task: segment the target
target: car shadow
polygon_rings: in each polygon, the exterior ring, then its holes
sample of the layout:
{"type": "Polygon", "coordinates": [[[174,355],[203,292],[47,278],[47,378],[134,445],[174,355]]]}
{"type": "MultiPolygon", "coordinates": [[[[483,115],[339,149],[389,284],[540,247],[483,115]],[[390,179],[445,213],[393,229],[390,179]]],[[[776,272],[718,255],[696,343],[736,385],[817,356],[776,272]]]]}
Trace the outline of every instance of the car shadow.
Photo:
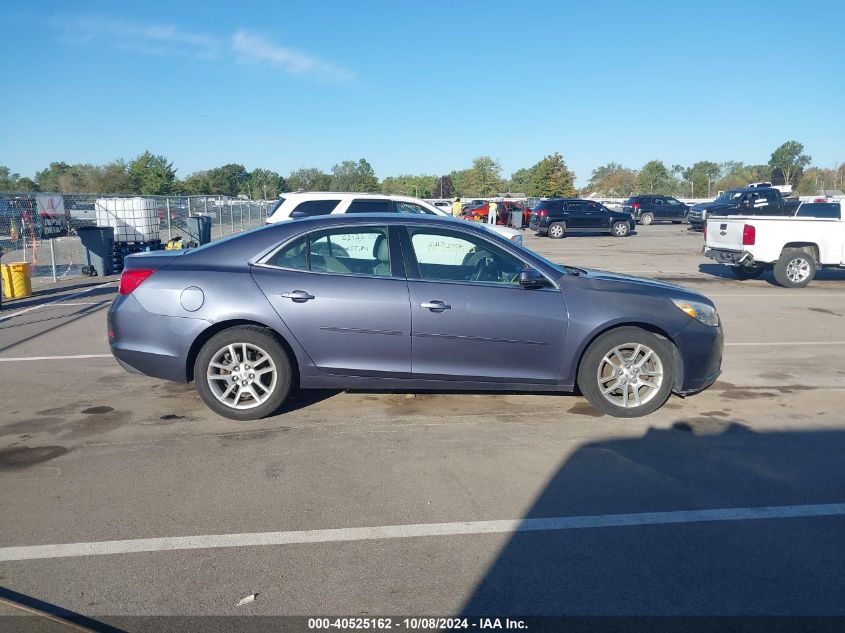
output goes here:
{"type": "Polygon", "coordinates": [[[119,633],[125,630],[58,606],[12,590],[0,585],[0,600],[12,609],[9,613],[19,613],[17,617],[13,615],[5,615],[0,618],[4,626],[4,630],[13,631],[95,631],[99,633],[119,633]]]}
{"type": "Polygon", "coordinates": [[[316,389],[295,389],[291,395],[285,400],[282,406],[274,415],[281,415],[309,407],[337,395],[343,391],[339,390],[316,389]]]}
{"type": "MultiPolygon", "coordinates": [[[[711,263],[713,264],[700,264],[698,268],[699,272],[706,275],[722,279],[728,279],[736,281],[744,281],[738,279],[731,271],[729,266],[721,264],[711,263]]],[[[838,281],[845,280],[845,269],[826,268],[815,272],[814,281],[838,281]]],[[[757,279],[765,281],[769,284],[775,286],[780,287],[775,281],[771,270],[767,270],[757,279]]],[[[754,281],[752,280],[743,280],[746,281],[754,281]]]]}
{"type": "MultiPolygon", "coordinates": [[[[650,429],[640,437],[611,438],[582,445],[569,455],[543,488],[464,603],[463,616],[606,616],[797,615],[845,615],[841,592],[845,578],[845,545],[841,537],[845,524],[845,468],[842,457],[845,446],[845,432],[825,430],[755,432],[722,410],[676,421],[670,429],[650,429]],[[690,511],[708,511],[709,519],[690,516],[690,511]],[[809,506],[828,508],[814,517],[809,506]],[[767,518],[753,508],[769,508],[767,518]],[[757,519],[741,518],[757,511],[757,519]],[[789,519],[789,506],[796,509],[789,519]]],[[[541,619],[529,623],[528,630],[564,630],[565,622],[541,619]]],[[[696,630],[694,621],[664,629],[665,621],[652,621],[647,630],[696,630]]],[[[640,630],[620,622],[607,630],[640,630]]],[[[718,630],[750,630],[725,623],[718,630]]]]}

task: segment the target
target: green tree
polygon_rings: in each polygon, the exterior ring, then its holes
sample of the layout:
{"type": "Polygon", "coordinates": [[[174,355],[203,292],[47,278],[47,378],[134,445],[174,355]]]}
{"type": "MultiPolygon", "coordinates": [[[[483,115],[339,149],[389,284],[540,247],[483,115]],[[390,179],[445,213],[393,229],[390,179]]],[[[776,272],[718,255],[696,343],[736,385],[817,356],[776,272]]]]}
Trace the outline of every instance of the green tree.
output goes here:
{"type": "Polygon", "coordinates": [[[472,167],[466,173],[464,177],[463,187],[464,189],[462,193],[465,196],[471,196],[488,197],[500,192],[503,188],[503,184],[501,176],[501,166],[499,162],[488,156],[482,156],[474,159],[472,167]]]}
{"type": "Polygon", "coordinates": [[[466,187],[466,177],[469,170],[453,170],[448,176],[451,180],[453,184],[455,197],[462,197],[468,195],[465,193],[466,187]]]}
{"type": "Polygon", "coordinates": [[[327,191],[331,189],[331,176],[318,168],[314,167],[310,168],[301,168],[293,171],[287,179],[287,188],[291,191],[327,191]]]}
{"type": "Polygon", "coordinates": [[[804,147],[799,141],[790,140],[786,142],[779,147],[772,153],[768,164],[772,171],[774,177],[776,172],[779,172],[782,177],[784,184],[796,184],[801,175],[801,172],[811,163],[811,157],[803,153],[804,147]]]}
{"type": "Polygon", "coordinates": [[[432,193],[432,197],[443,198],[451,198],[455,196],[455,192],[454,185],[450,176],[449,175],[445,175],[438,178],[434,185],[434,189],[432,193]]]}
{"type": "Polygon", "coordinates": [[[379,183],[372,167],[363,157],[357,161],[349,160],[337,164],[332,167],[332,173],[331,188],[335,191],[364,192],[371,192],[379,190],[379,183]]]}
{"type": "Polygon", "coordinates": [[[129,177],[133,190],[143,195],[161,195],[173,193],[176,172],[170,162],[163,155],[154,155],[146,151],[129,163],[128,170],[129,177]]]}
{"type": "Polygon", "coordinates": [[[591,177],[584,189],[584,193],[594,193],[605,196],[620,197],[631,196],[636,189],[636,179],[637,175],[635,171],[625,167],[618,163],[611,162],[606,165],[600,166],[593,170],[591,177]]]}
{"type": "Polygon", "coordinates": [[[525,193],[530,196],[534,196],[534,182],[533,173],[531,168],[522,168],[512,173],[509,181],[507,187],[510,192],[520,192],[525,193]]]}
{"type": "Polygon", "coordinates": [[[567,167],[559,152],[545,157],[532,168],[534,187],[534,194],[540,197],[573,197],[578,195],[574,185],[575,176],[567,167]]]}
{"type": "Polygon", "coordinates": [[[221,195],[234,197],[240,194],[245,188],[249,175],[243,165],[237,164],[228,164],[208,170],[207,174],[209,182],[209,190],[207,193],[211,195],[221,195]]]}
{"type": "Polygon", "coordinates": [[[211,191],[211,182],[209,176],[209,172],[204,170],[192,173],[178,183],[177,192],[184,195],[210,195],[211,191]]]}
{"type": "Polygon", "coordinates": [[[380,189],[383,193],[414,196],[424,198],[439,197],[439,193],[435,191],[435,187],[438,181],[437,177],[432,175],[400,175],[386,178],[382,181],[380,189]]]}
{"type": "Polygon", "coordinates": [[[137,193],[133,186],[132,178],[129,172],[129,165],[122,159],[117,159],[99,168],[95,176],[95,184],[94,191],[105,193],[137,193]]]}
{"type": "Polygon", "coordinates": [[[683,175],[690,187],[687,191],[691,197],[701,197],[710,196],[720,178],[721,172],[721,166],[715,162],[709,161],[699,161],[683,172],[683,175]]]}
{"type": "Polygon", "coordinates": [[[663,194],[671,193],[673,188],[673,179],[665,165],[662,161],[654,160],[645,164],[637,176],[637,188],[640,193],[663,194]]]}
{"type": "Polygon", "coordinates": [[[279,174],[273,171],[264,169],[257,168],[249,174],[248,185],[248,193],[251,198],[267,200],[274,199],[285,190],[285,181],[279,174]]]}
{"type": "Polygon", "coordinates": [[[5,166],[0,166],[0,191],[21,191],[20,186],[21,178],[19,174],[11,172],[9,168],[5,166]]]}

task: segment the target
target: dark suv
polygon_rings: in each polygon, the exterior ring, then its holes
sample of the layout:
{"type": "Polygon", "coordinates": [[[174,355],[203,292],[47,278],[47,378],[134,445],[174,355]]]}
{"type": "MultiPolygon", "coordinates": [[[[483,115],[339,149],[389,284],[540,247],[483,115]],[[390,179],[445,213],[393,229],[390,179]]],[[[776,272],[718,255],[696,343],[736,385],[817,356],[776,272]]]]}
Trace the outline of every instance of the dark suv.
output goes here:
{"type": "Polygon", "coordinates": [[[630,213],[640,224],[648,225],[657,220],[664,220],[679,224],[686,220],[690,207],[673,197],[661,195],[640,195],[631,197],[623,204],[623,211],[630,213]]]}
{"type": "Polygon", "coordinates": [[[532,210],[528,228],[555,239],[563,238],[567,233],[580,232],[607,232],[618,237],[628,236],[635,228],[635,221],[630,213],[613,211],[593,201],[567,198],[558,198],[539,201],[532,210]]]}

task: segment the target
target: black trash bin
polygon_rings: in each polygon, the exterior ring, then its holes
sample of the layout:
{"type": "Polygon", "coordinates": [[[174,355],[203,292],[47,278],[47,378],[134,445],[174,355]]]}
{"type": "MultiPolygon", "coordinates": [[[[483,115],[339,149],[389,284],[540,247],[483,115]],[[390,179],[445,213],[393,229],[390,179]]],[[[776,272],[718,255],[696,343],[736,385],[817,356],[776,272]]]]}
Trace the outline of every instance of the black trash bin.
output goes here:
{"type": "Polygon", "coordinates": [[[211,242],[211,218],[203,215],[196,215],[191,217],[186,218],[186,231],[189,236],[189,240],[200,246],[211,242]]]}
{"type": "Polygon", "coordinates": [[[114,227],[83,226],[76,229],[85,250],[88,266],[99,276],[105,276],[114,274],[113,256],[114,242],[114,227]]]}

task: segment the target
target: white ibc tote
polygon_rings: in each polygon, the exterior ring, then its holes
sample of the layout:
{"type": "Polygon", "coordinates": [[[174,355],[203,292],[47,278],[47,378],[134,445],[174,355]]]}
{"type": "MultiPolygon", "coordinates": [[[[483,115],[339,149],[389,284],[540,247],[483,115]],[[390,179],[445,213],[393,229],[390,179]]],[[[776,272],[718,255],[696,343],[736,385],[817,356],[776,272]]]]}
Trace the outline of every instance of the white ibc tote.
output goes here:
{"type": "Polygon", "coordinates": [[[97,226],[114,228],[115,242],[147,242],[159,239],[160,222],[158,216],[156,200],[151,198],[135,197],[131,198],[98,198],[95,205],[97,226]]]}

